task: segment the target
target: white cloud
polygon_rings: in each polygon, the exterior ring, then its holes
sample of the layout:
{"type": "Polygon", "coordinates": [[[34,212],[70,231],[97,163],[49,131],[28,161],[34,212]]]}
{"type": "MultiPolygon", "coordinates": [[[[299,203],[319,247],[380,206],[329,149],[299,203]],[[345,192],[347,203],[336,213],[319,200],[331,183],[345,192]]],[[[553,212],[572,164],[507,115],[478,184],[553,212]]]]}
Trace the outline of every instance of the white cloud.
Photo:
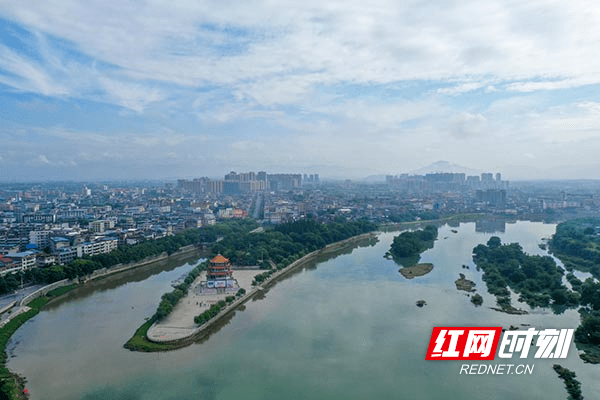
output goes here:
{"type": "Polygon", "coordinates": [[[52,77],[48,74],[42,66],[18,54],[5,45],[0,44],[0,69],[5,71],[9,74],[0,74],[0,83],[13,87],[18,90],[36,92],[49,96],[61,96],[66,95],[70,92],[66,87],[54,81],[52,77]]]}
{"type": "Polygon", "coordinates": [[[473,114],[465,112],[462,112],[450,119],[449,128],[451,135],[457,138],[463,139],[478,135],[483,135],[488,132],[485,131],[487,122],[487,120],[482,114],[473,114]]]}
{"type": "Polygon", "coordinates": [[[180,3],[175,8],[171,2],[140,3],[129,1],[110,1],[99,4],[77,1],[49,1],[41,3],[14,2],[4,5],[4,15],[37,29],[69,40],[91,57],[121,67],[129,76],[195,87],[207,83],[244,84],[248,80],[260,82],[281,80],[280,74],[311,74],[318,71],[318,82],[325,84],[344,82],[392,82],[400,80],[425,79],[441,80],[491,76],[505,80],[560,77],[574,84],[583,81],[599,82],[600,55],[595,51],[600,34],[595,28],[600,10],[588,1],[535,1],[524,4],[498,1],[484,2],[407,2],[375,1],[366,6],[364,2],[246,2],[224,12],[218,4],[180,3]]]}
{"type": "Polygon", "coordinates": [[[464,93],[476,90],[481,88],[486,85],[485,81],[480,83],[466,83],[451,87],[443,88],[438,89],[437,92],[441,94],[455,95],[464,93]]]}
{"type": "Polygon", "coordinates": [[[138,84],[134,84],[127,82],[114,80],[107,78],[101,78],[100,82],[103,87],[110,97],[114,99],[118,104],[124,107],[135,111],[141,113],[147,105],[164,99],[164,95],[160,91],[155,88],[151,88],[138,84]]]}
{"type": "Polygon", "coordinates": [[[535,155],[536,162],[549,163],[582,150],[587,154],[600,149],[596,140],[600,131],[598,103],[560,99],[561,92],[587,85],[600,84],[599,7],[588,1],[533,0],[525,3],[502,1],[371,1],[260,1],[238,2],[235,8],[219,2],[115,1],[50,0],[43,2],[4,2],[0,15],[30,30],[27,52],[0,43],[0,82],[15,89],[60,98],[70,97],[120,106],[120,113],[108,116],[113,128],[97,129],[104,121],[90,121],[85,128],[65,120],[65,128],[43,126],[26,132],[61,142],[70,154],[50,153],[19,133],[11,133],[4,142],[16,153],[24,151],[34,160],[42,151],[56,163],[96,163],[132,159],[141,164],[174,158],[196,160],[210,166],[232,164],[230,153],[243,154],[245,164],[268,162],[272,165],[344,165],[380,171],[442,159],[484,167],[486,163],[528,159],[527,154],[535,155]],[[557,145],[568,145],[570,153],[558,154],[557,145]],[[130,132],[134,123],[145,128],[130,132]],[[520,146],[517,153],[509,146],[520,146]]]}

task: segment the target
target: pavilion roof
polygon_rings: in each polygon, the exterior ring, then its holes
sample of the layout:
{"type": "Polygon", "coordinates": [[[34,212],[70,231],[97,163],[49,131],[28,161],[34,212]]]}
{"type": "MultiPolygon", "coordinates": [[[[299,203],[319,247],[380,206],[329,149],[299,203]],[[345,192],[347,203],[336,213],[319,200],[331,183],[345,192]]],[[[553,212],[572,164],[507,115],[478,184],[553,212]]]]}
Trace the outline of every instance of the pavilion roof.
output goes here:
{"type": "Polygon", "coordinates": [[[212,263],[219,264],[228,263],[230,260],[220,254],[219,254],[209,261],[212,263]]]}

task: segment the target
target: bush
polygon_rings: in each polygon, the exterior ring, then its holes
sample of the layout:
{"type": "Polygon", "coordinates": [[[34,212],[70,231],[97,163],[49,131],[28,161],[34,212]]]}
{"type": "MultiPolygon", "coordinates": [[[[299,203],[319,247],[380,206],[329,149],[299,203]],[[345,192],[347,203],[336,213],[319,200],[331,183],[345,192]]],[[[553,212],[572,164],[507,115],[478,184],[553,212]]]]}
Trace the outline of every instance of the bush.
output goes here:
{"type": "Polygon", "coordinates": [[[479,306],[483,304],[483,298],[482,296],[478,294],[474,294],[471,298],[471,302],[476,305],[479,306]]]}

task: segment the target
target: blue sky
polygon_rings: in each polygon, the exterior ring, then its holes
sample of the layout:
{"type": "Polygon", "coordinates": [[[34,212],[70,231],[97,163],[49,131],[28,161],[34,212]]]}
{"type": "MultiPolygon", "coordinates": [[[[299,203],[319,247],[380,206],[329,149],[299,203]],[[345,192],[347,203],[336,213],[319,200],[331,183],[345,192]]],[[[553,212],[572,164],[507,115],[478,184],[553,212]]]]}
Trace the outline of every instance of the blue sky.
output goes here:
{"type": "Polygon", "coordinates": [[[231,170],[315,173],[332,177],[352,177],[409,172],[441,159],[482,171],[499,171],[511,179],[542,178],[596,178],[600,167],[600,53],[600,9],[591,1],[435,1],[288,1],[206,2],[105,0],[101,2],[70,0],[36,2],[0,0],[0,180],[66,180],[123,179],[219,176],[231,170]]]}

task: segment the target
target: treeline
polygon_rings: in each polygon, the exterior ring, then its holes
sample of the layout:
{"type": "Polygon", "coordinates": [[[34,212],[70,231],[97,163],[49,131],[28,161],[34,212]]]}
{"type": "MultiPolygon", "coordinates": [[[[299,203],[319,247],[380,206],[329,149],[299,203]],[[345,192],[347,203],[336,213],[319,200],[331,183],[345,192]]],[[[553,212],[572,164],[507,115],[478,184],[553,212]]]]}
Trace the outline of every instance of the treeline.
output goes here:
{"type": "Polygon", "coordinates": [[[580,295],[580,305],[582,306],[579,310],[581,317],[581,322],[574,335],[576,343],[584,348],[585,353],[580,357],[586,361],[596,363],[600,362],[600,283],[591,278],[586,279],[584,283],[571,273],[566,276],[572,286],[580,295]]]}
{"type": "Polygon", "coordinates": [[[576,373],[558,364],[554,364],[553,368],[559,376],[559,378],[563,380],[566,389],[569,395],[568,400],[583,400],[584,398],[581,391],[581,384],[576,378],[576,373]]]}
{"type": "Polygon", "coordinates": [[[417,256],[426,249],[433,247],[433,241],[438,237],[438,230],[436,226],[432,225],[428,225],[423,230],[409,231],[403,232],[394,238],[389,253],[395,258],[403,258],[417,256]]]}
{"type": "Polygon", "coordinates": [[[268,260],[273,261],[277,267],[284,267],[306,254],[322,248],[328,244],[332,243],[375,230],[377,225],[368,221],[336,222],[325,224],[309,219],[276,225],[272,230],[268,230],[258,233],[247,233],[227,236],[213,246],[212,251],[215,254],[219,253],[228,258],[234,265],[245,266],[259,265],[266,269],[272,268],[268,260]]]}
{"type": "Polygon", "coordinates": [[[147,240],[137,244],[121,246],[110,253],[76,259],[71,263],[61,266],[54,266],[46,268],[35,268],[13,274],[0,275],[0,295],[12,292],[21,286],[21,280],[25,284],[33,283],[38,284],[48,284],[67,278],[72,279],[85,276],[101,268],[109,268],[118,264],[123,264],[140,261],[148,257],[157,256],[165,252],[170,255],[183,246],[200,243],[215,242],[218,237],[237,235],[245,233],[258,226],[253,220],[235,220],[196,229],[190,229],[174,235],[154,240],[147,240]]]}
{"type": "Polygon", "coordinates": [[[411,222],[419,219],[422,220],[433,220],[441,218],[444,215],[439,212],[429,211],[419,211],[421,212],[414,211],[408,211],[403,213],[391,212],[387,217],[389,221],[397,223],[404,222],[411,222]]]}
{"type": "MultiPolygon", "coordinates": [[[[268,270],[254,277],[253,286],[266,280],[277,270],[282,269],[303,256],[313,251],[319,250],[329,244],[375,230],[378,225],[364,220],[348,222],[340,220],[329,224],[323,224],[309,219],[276,225],[273,229],[257,233],[247,233],[239,235],[228,235],[214,245],[211,250],[213,255],[220,254],[226,257],[235,265],[259,265],[268,270]],[[273,269],[272,261],[275,265],[273,269]]],[[[228,303],[227,301],[218,303],[193,319],[198,324],[203,324],[219,313],[228,303]]],[[[237,296],[244,295],[239,290],[237,296]]],[[[233,296],[229,302],[234,301],[233,296]]]]}
{"type": "Polygon", "coordinates": [[[600,236],[597,234],[596,227],[600,225],[600,219],[594,218],[586,218],[572,220],[561,223],[556,227],[556,232],[550,242],[550,249],[563,263],[568,271],[575,269],[592,273],[598,279],[600,279],[600,236]]]}
{"type": "Polygon", "coordinates": [[[562,284],[563,269],[557,266],[553,259],[548,256],[526,255],[518,243],[502,244],[499,238],[494,236],[484,245],[479,245],[473,249],[473,259],[478,268],[484,271],[483,279],[486,283],[489,292],[497,297],[498,304],[504,308],[510,307],[510,296],[509,287],[519,295],[518,301],[527,303],[530,307],[548,307],[551,303],[556,306],[578,306],[580,294],[570,290],[562,284]]]}
{"type": "Polygon", "coordinates": [[[221,300],[214,304],[207,310],[194,318],[194,322],[200,325],[208,321],[215,316],[224,308],[234,302],[236,298],[242,296],[245,292],[240,291],[244,289],[240,289],[235,296],[226,296],[225,300],[221,300]]]}
{"type": "MultiPolygon", "coordinates": [[[[550,249],[569,271],[578,270],[591,273],[596,279],[600,279],[600,237],[597,229],[600,225],[600,218],[584,218],[567,221],[557,225],[556,232],[549,243],[550,249]]],[[[572,272],[567,275],[567,279],[573,288],[580,296],[580,307],[581,322],[574,335],[576,344],[586,352],[580,356],[585,362],[600,363],[600,283],[591,278],[581,282],[572,272]]]]}
{"type": "Polygon", "coordinates": [[[571,286],[572,290],[563,285],[562,280],[563,270],[555,264],[554,260],[548,256],[532,256],[524,254],[521,247],[516,243],[502,245],[499,238],[493,236],[486,245],[478,245],[474,250],[474,260],[478,268],[484,271],[483,279],[486,283],[489,292],[497,296],[498,304],[503,308],[511,308],[508,287],[519,294],[519,301],[524,301],[532,307],[551,307],[554,312],[560,312],[567,308],[580,307],[578,311],[581,316],[581,322],[574,335],[575,341],[579,348],[586,352],[580,356],[585,362],[600,363],[600,283],[591,277],[582,282],[572,273],[568,273],[566,277],[571,286]]]}
{"type": "Polygon", "coordinates": [[[166,293],[161,297],[161,301],[155,313],[152,317],[152,321],[159,321],[168,315],[179,301],[182,298],[187,294],[190,286],[200,274],[202,270],[206,269],[208,265],[208,262],[203,262],[191,270],[181,284],[177,285],[173,291],[166,293]]]}

